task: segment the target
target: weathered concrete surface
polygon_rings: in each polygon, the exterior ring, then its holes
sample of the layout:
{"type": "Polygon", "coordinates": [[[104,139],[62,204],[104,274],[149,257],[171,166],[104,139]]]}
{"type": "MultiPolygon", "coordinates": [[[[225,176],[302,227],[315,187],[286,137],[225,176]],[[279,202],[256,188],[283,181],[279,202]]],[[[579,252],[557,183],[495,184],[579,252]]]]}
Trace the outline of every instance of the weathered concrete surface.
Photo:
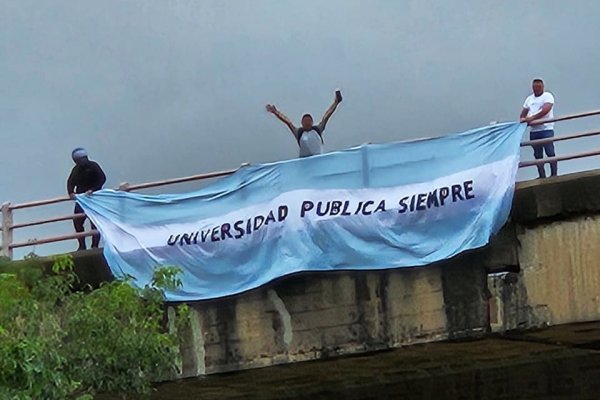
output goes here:
{"type": "Polygon", "coordinates": [[[454,260],[447,265],[394,271],[331,273],[292,276],[252,292],[229,298],[191,304],[193,325],[187,334],[188,343],[183,350],[183,376],[192,376],[315,359],[397,347],[413,344],[483,334],[488,328],[487,296],[485,290],[486,273],[483,268],[467,264],[465,260],[454,260]]]}
{"type": "Polygon", "coordinates": [[[597,399],[600,392],[600,351],[593,349],[600,341],[600,322],[555,327],[541,331],[468,341],[435,343],[412,346],[392,351],[274,367],[206,377],[202,379],[191,379],[160,385],[152,396],[152,400],[181,399],[227,400],[270,399],[422,399],[443,400],[447,399],[482,400],[509,399],[570,399],[597,399]]]}
{"type": "Polygon", "coordinates": [[[549,319],[548,323],[553,325],[581,321],[600,320],[600,248],[599,244],[600,232],[600,216],[580,217],[572,220],[556,222],[533,229],[527,229],[518,236],[521,245],[519,254],[522,280],[522,284],[526,287],[529,303],[536,306],[544,305],[549,319]]]}
{"type": "Polygon", "coordinates": [[[518,254],[518,272],[513,274],[489,275],[488,286],[491,293],[490,314],[492,329],[500,332],[504,331],[578,322],[600,320],[600,247],[597,242],[600,235],[600,172],[594,171],[555,178],[524,183],[518,188],[513,208],[516,242],[514,246],[518,254]]]}
{"type": "MultiPolygon", "coordinates": [[[[79,278],[81,286],[90,285],[96,288],[100,283],[112,280],[113,277],[100,249],[92,249],[90,250],[70,253],[74,259],[74,271],[79,278]]],[[[9,262],[0,262],[0,273],[5,272],[13,273],[27,271],[26,273],[33,274],[38,272],[43,273],[51,273],[55,257],[49,256],[47,257],[39,257],[9,262]]]]}
{"type": "Polygon", "coordinates": [[[513,220],[523,225],[536,225],[543,224],[549,221],[580,215],[600,214],[600,170],[594,170],[585,172],[567,175],[540,180],[536,180],[518,183],[516,190],[512,213],[513,220]]]}
{"type": "Polygon", "coordinates": [[[600,216],[584,216],[565,221],[560,221],[538,226],[532,229],[526,228],[518,235],[519,246],[520,273],[508,277],[508,281],[501,276],[490,276],[489,287],[498,303],[503,305],[502,316],[497,318],[502,321],[497,329],[502,330],[561,324],[576,322],[600,320],[600,247],[597,242],[600,235],[600,216]]]}

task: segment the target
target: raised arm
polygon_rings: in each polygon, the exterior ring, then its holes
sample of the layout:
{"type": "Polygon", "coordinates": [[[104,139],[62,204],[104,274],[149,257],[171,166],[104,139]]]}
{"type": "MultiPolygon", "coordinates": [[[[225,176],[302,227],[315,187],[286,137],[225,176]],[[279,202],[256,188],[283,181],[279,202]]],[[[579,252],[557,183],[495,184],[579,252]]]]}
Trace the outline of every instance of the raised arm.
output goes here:
{"type": "Polygon", "coordinates": [[[336,96],[333,103],[331,105],[326,111],[322,118],[322,119],[319,125],[320,126],[322,130],[324,130],[327,123],[330,118],[333,114],[337,108],[337,107],[342,100],[341,93],[342,92],[336,92],[336,96]]]}
{"type": "Polygon", "coordinates": [[[266,110],[274,115],[290,129],[294,136],[296,136],[296,128],[289,118],[278,110],[274,105],[270,104],[266,105],[266,110]]]}

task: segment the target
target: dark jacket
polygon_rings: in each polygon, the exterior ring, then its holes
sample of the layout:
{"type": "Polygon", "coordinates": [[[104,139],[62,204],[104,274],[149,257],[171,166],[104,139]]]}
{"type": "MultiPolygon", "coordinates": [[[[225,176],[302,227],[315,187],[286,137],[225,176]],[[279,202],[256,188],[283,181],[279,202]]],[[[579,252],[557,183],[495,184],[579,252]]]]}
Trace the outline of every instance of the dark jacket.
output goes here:
{"type": "Polygon", "coordinates": [[[67,181],[67,191],[69,194],[74,193],[80,194],[90,190],[94,191],[102,189],[103,186],[106,180],[106,176],[100,166],[94,161],[87,160],[82,164],[78,164],[74,166],[67,181]]]}

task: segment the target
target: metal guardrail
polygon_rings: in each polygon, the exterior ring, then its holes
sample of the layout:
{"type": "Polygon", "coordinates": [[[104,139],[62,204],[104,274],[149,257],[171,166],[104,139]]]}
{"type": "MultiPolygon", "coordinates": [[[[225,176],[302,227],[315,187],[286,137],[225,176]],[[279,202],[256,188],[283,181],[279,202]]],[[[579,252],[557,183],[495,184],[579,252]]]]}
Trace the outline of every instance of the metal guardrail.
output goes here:
{"type": "MultiPolygon", "coordinates": [[[[92,230],[79,233],[75,233],[39,239],[33,239],[22,242],[13,242],[13,233],[15,229],[41,225],[51,223],[72,220],[86,215],[81,213],[31,221],[17,224],[13,223],[13,212],[16,210],[39,207],[56,204],[73,200],[68,196],[16,204],[12,204],[8,202],[3,203],[0,209],[2,216],[2,224],[0,227],[2,242],[0,249],[0,255],[8,257],[12,259],[14,249],[69,240],[91,236],[99,232],[92,230]]],[[[181,183],[191,182],[226,176],[232,174],[240,168],[189,176],[132,185],[126,182],[120,184],[118,190],[127,191],[132,191],[157,187],[181,183]]],[[[250,164],[243,163],[240,167],[241,168],[250,164]]]]}
{"type": "MultiPolygon", "coordinates": [[[[13,222],[13,211],[22,209],[39,207],[71,201],[70,197],[64,196],[55,198],[16,204],[8,202],[3,203],[0,209],[2,216],[2,223],[0,227],[2,242],[0,249],[0,255],[12,258],[14,249],[75,239],[94,235],[97,231],[90,231],[30,240],[22,242],[13,242],[13,231],[17,229],[70,220],[84,216],[84,214],[73,214],[15,224],[13,222]]],[[[118,190],[127,191],[132,191],[165,186],[174,184],[198,181],[230,175],[236,172],[240,168],[164,180],[131,185],[127,182],[120,184],[118,190]]],[[[537,160],[519,162],[519,168],[523,168],[553,162],[557,162],[589,157],[600,155],[600,149],[597,150],[565,155],[537,160]]],[[[544,139],[522,142],[521,147],[539,145],[555,142],[600,135],[600,130],[594,130],[544,139]]],[[[593,116],[600,115],[600,110],[567,115],[548,120],[531,122],[530,125],[537,125],[542,123],[557,122],[593,116]]],[[[250,164],[244,163],[239,167],[241,168],[250,164]]]]}

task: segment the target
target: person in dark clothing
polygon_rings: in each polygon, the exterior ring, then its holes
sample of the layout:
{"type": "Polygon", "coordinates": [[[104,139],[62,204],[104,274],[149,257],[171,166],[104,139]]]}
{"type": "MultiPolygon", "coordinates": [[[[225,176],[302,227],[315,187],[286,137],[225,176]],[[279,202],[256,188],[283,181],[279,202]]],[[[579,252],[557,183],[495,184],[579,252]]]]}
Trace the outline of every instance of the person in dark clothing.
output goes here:
{"type": "MultiPolygon", "coordinates": [[[[75,148],[72,153],[72,158],[76,165],[73,168],[67,181],[67,191],[70,197],[74,199],[76,194],[89,194],[102,188],[106,180],[105,174],[97,162],[89,160],[86,150],[82,148],[75,148]]],[[[74,227],[76,232],[84,232],[84,224],[86,217],[84,216],[73,220],[74,227]]],[[[100,234],[92,235],[92,248],[97,248],[100,240],[100,234]]],[[[78,238],[79,246],[78,250],[85,250],[86,246],[85,237],[78,238]]],[[[84,211],[79,204],[75,204],[74,214],[80,214],[84,211]]],[[[91,222],[91,229],[96,230],[95,225],[91,222]]]]}

